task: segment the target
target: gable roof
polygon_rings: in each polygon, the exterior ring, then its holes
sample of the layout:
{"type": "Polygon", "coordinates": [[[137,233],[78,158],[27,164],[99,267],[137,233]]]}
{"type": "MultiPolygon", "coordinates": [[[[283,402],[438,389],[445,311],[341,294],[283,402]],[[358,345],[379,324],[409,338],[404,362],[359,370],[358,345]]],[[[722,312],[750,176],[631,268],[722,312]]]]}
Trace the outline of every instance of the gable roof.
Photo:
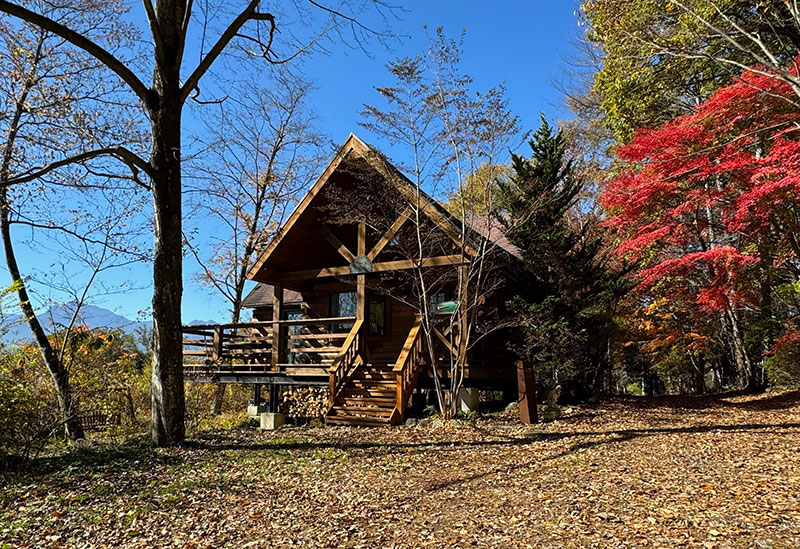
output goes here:
{"type": "MultiPolygon", "coordinates": [[[[409,201],[416,201],[418,192],[422,212],[459,245],[460,236],[465,227],[475,237],[485,239],[512,256],[519,258],[518,250],[505,238],[499,226],[488,222],[488,218],[480,218],[463,223],[449,212],[437,201],[420,189],[391,163],[387,161],[382,153],[364,142],[351,132],[348,137],[307,193],[297,206],[266,248],[248,271],[247,278],[256,280],[259,272],[273,254],[276,249],[300,219],[311,203],[349,155],[355,155],[368,161],[372,167],[381,172],[386,169],[391,172],[391,180],[399,182],[398,189],[409,201]]],[[[468,252],[474,254],[475,248],[469,245],[468,252]]]]}
{"type": "MultiPolygon", "coordinates": [[[[263,283],[258,283],[247,295],[242,301],[241,307],[246,308],[269,307],[273,306],[274,292],[274,285],[263,283]]],[[[288,289],[284,289],[284,298],[283,305],[299,304],[303,303],[302,295],[296,291],[288,289]]]]}

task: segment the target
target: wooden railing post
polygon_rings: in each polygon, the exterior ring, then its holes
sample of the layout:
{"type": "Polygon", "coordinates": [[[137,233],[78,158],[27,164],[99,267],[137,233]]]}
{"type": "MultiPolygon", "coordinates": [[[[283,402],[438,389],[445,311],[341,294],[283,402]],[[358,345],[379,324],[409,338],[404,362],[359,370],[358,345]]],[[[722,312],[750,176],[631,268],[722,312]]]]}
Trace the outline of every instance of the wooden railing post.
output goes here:
{"type": "Polygon", "coordinates": [[[278,364],[281,363],[282,352],[282,343],[283,339],[280,321],[282,316],[283,300],[284,293],[282,283],[277,283],[273,285],[274,292],[273,297],[273,318],[272,341],[272,346],[271,369],[276,372],[279,368],[278,364]]]}
{"type": "Polygon", "coordinates": [[[223,353],[223,331],[221,326],[215,326],[213,336],[212,359],[215,363],[221,360],[223,353]]]}

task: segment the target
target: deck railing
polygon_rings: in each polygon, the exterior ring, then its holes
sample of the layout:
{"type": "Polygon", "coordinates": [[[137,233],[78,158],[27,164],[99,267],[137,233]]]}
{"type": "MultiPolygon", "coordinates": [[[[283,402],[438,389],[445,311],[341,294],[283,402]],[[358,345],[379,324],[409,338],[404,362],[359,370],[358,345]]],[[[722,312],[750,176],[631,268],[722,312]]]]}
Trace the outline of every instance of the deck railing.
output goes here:
{"type": "Polygon", "coordinates": [[[349,326],[356,321],[354,317],[287,320],[272,322],[260,322],[183,326],[184,373],[191,375],[207,375],[223,373],[247,373],[288,372],[296,374],[325,375],[341,349],[343,341],[348,337],[349,326]],[[280,335],[275,337],[276,326],[280,335]]]}
{"type": "Polygon", "coordinates": [[[416,384],[422,365],[425,361],[424,350],[425,339],[422,335],[422,317],[417,317],[408,335],[392,372],[396,375],[396,401],[392,421],[403,418],[411,392],[416,384]]]}
{"type": "Polygon", "coordinates": [[[361,328],[364,321],[360,319],[355,321],[340,351],[329,369],[329,408],[333,406],[336,397],[343,386],[347,378],[351,376],[359,365],[363,364],[361,328]]]}

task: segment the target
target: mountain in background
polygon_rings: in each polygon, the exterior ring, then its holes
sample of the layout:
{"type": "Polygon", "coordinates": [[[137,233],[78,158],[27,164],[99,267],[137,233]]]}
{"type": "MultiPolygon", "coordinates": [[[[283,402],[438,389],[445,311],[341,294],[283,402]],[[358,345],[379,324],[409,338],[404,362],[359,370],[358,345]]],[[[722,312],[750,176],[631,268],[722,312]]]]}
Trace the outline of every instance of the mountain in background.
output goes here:
{"type": "MultiPolygon", "coordinates": [[[[119,329],[128,334],[134,334],[137,328],[143,327],[152,328],[152,321],[134,321],[105,308],[92,305],[84,305],[80,311],[76,325],[87,325],[93,328],[119,329]]],[[[22,315],[3,315],[0,330],[0,342],[8,344],[19,341],[30,341],[32,337],[27,324],[22,321],[22,315]]],[[[48,311],[39,316],[44,328],[48,333],[67,327],[75,309],[75,304],[61,304],[52,306],[48,311]]],[[[206,321],[194,320],[188,323],[193,325],[214,323],[214,321],[206,321]]]]}
{"type": "MultiPolygon", "coordinates": [[[[125,333],[132,334],[141,326],[150,326],[151,322],[133,321],[108,309],[92,305],[84,305],[79,313],[76,325],[87,325],[94,328],[122,329],[125,333]]],[[[27,341],[33,339],[28,326],[23,320],[22,315],[8,315],[3,318],[3,324],[0,330],[0,340],[4,343],[12,343],[18,341],[27,341]]],[[[75,304],[61,304],[53,306],[39,317],[44,329],[49,333],[66,327],[70,322],[75,309],[75,304]]]]}

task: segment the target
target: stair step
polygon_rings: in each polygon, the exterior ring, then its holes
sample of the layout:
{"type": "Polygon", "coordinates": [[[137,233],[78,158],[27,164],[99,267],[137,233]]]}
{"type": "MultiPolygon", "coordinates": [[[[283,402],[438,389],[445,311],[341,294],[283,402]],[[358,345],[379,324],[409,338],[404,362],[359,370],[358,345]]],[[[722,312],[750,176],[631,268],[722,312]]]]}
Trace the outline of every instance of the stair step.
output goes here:
{"type": "Polygon", "coordinates": [[[352,377],[352,379],[396,379],[396,375],[392,372],[362,370],[357,372],[352,377]]]}
{"type": "Polygon", "coordinates": [[[364,366],[364,369],[374,371],[392,371],[394,367],[394,362],[390,363],[378,362],[370,362],[364,366]]]}
{"type": "Polygon", "coordinates": [[[389,418],[393,412],[393,408],[362,407],[343,405],[335,405],[330,409],[338,416],[353,416],[376,417],[384,417],[389,418]]]}
{"type": "Polygon", "coordinates": [[[366,426],[383,426],[391,424],[388,418],[371,418],[355,416],[345,416],[329,415],[325,419],[327,424],[361,425],[366,426]]]}
{"type": "Polygon", "coordinates": [[[386,388],[382,387],[376,388],[354,387],[348,386],[339,393],[339,396],[349,398],[359,398],[363,397],[367,398],[374,397],[378,397],[395,398],[396,390],[394,387],[390,387],[386,388]]]}
{"type": "Polygon", "coordinates": [[[351,379],[348,383],[349,386],[354,387],[389,387],[394,388],[396,385],[396,379],[351,379]]]}
{"type": "Polygon", "coordinates": [[[377,397],[343,396],[336,399],[336,405],[343,405],[347,406],[356,405],[368,405],[382,407],[391,407],[393,410],[396,400],[394,396],[377,397]]]}
{"type": "Polygon", "coordinates": [[[379,363],[392,363],[396,361],[400,353],[390,353],[392,352],[383,353],[377,352],[379,353],[371,353],[369,356],[370,360],[379,363]]]}

